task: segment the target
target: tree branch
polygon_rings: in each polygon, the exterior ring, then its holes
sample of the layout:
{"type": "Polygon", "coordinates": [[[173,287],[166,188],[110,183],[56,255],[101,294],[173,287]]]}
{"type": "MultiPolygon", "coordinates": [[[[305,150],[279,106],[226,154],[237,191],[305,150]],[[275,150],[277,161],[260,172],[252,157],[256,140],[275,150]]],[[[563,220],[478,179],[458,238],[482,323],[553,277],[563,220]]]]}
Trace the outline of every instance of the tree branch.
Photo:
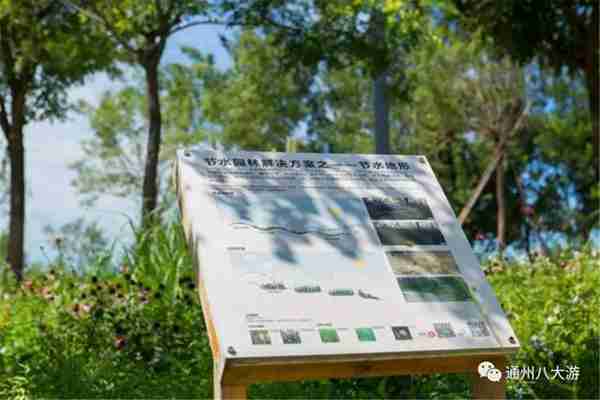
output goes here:
{"type": "Polygon", "coordinates": [[[122,45],[126,50],[132,53],[137,55],[139,49],[134,48],[116,32],[114,31],[113,27],[106,19],[101,13],[93,12],[85,8],[79,6],[75,4],[69,0],[58,0],[67,6],[69,6],[87,16],[91,19],[99,22],[102,27],[113,37],[115,41],[122,45]]]}
{"type": "Polygon", "coordinates": [[[519,130],[522,123],[529,110],[530,103],[528,102],[513,125],[512,129],[504,134],[497,146],[492,160],[481,177],[478,184],[474,190],[473,193],[467,203],[460,212],[458,219],[462,226],[476,203],[495,169],[496,169],[505,152],[505,147],[509,139],[519,130]]]}
{"type": "Polygon", "coordinates": [[[197,21],[188,23],[183,25],[177,26],[170,30],[169,35],[171,35],[194,26],[205,25],[223,25],[226,23],[213,20],[207,20],[205,21],[197,21]]]}

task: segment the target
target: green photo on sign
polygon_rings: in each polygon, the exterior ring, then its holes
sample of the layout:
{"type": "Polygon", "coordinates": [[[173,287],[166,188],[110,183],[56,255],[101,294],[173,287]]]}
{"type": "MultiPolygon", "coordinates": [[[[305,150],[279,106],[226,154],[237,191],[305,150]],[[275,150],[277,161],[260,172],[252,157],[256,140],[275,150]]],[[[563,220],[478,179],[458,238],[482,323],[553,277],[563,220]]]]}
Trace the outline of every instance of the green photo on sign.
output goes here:
{"type": "Polygon", "coordinates": [[[406,277],[398,278],[398,283],[407,302],[452,302],[457,301],[462,302],[471,300],[470,294],[465,282],[462,278],[455,276],[443,276],[441,277],[406,277]]]}
{"type": "Polygon", "coordinates": [[[336,329],[330,328],[323,328],[319,330],[320,335],[322,343],[334,343],[339,342],[339,337],[337,332],[336,329]]]}
{"type": "Polygon", "coordinates": [[[369,328],[357,328],[356,331],[359,341],[364,342],[369,342],[376,341],[375,333],[374,333],[373,329],[369,328]]]}

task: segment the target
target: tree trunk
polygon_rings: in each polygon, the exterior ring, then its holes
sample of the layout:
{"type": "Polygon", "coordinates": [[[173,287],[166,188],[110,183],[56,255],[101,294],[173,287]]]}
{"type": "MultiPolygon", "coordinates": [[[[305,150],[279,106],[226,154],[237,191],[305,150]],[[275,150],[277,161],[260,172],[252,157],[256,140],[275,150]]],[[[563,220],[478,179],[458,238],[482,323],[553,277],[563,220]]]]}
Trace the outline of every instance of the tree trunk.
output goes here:
{"type": "Polygon", "coordinates": [[[149,123],[147,150],[143,186],[142,222],[143,226],[147,226],[155,220],[155,214],[157,206],[158,188],[158,166],[161,138],[161,113],[159,91],[158,68],[159,64],[158,60],[152,60],[144,65],[147,90],[148,113],[149,123]]]}
{"type": "Polygon", "coordinates": [[[391,152],[390,145],[389,122],[389,103],[387,93],[387,72],[383,71],[379,76],[375,77],[373,86],[374,94],[374,106],[375,128],[375,149],[377,154],[388,154],[391,152]]]}
{"type": "MultiPolygon", "coordinates": [[[[23,129],[24,111],[24,103],[13,109],[13,122],[10,133],[8,136],[8,149],[10,161],[10,201],[9,224],[8,258],[8,262],[18,281],[23,280],[24,264],[24,235],[25,213],[25,186],[24,163],[23,129]]],[[[15,105],[18,101],[13,103],[13,108],[15,105]]]]}
{"type": "MultiPolygon", "coordinates": [[[[387,68],[383,68],[379,66],[381,60],[375,59],[373,62],[376,71],[373,77],[373,95],[374,117],[375,139],[375,154],[388,154],[391,152],[390,145],[389,122],[389,103],[387,83],[388,73],[387,68]]],[[[378,46],[385,42],[385,17],[382,12],[378,10],[373,10],[373,27],[372,32],[374,44],[378,46]]]]}
{"type": "MultiPolygon", "coordinates": [[[[492,160],[484,172],[479,181],[471,196],[461,211],[458,218],[461,225],[463,225],[480,196],[497,166],[504,154],[506,141],[501,141],[496,147],[493,159],[492,160]]],[[[502,139],[508,140],[508,136],[502,139]]]]}
{"type": "Polygon", "coordinates": [[[496,147],[492,161],[485,170],[471,196],[461,211],[458,218],[461,225],[463,225],[486,185],[496,167],[504,155],[506,143],[520,128],[529,109],[530,104],[527,103],[516,120],[510,131],[506,133],[500,140],[500,141],[496,147]]]}
{"type": "Polygon", "coordinates": [[[496,168],[496,192],[497,214],[497,241],[499,253],[501,257],[506,247],[506,215],[505,192],[505,186],[504,155],[500,160],[496,168]]]}

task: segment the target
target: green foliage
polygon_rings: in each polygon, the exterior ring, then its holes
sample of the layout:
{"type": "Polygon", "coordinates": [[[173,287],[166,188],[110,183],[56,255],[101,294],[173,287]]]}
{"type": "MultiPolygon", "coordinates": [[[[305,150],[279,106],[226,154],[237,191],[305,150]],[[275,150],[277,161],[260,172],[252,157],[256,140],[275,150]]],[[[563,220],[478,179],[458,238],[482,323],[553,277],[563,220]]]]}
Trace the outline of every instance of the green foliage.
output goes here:
{"type": "Polygon", "coordinates": [[[206,17],[207,9],[207,3],[203,1],[185,0],[162,0],[150,2],[142,2],[134,0],[125,0],[117,2],[109,0],[85,1],[75,0],[71,3],[77,4],[79,12],[79,17],[83,23],[93,26],[111,40],[119,50],[121,58],[133,64],[143,64],[159,60],[168,37],[176,32],[198,23],[198,18],[206,17]]]}
{"type": "Polygon", "coordinates": [[[399,56],[405,54],[421,40],[430,36],[427,14],[431,1],[375,1],[371,0],[353,1],[336,0],[324,2],[319,1],[271,2],[253,0],[241,2],[224,1],[226,11],[229,11],[229,24],[264,25],[276,43],[283,46],[287,63],[294,65],[298,63],[314,66],[322,61],[335,68],[352,65],[360,67],[368,76],[376,76],[384,69],[390,69],[398,60],[399,56]]]}
{"type": "Polygon", "coordinates": [[[370,81],[366,79],[358,68],[332,69],[323,67],[319,71],[316,82],[308,101],[310,109],[307,126],[308,149],[319,152],[324,144],[328,144],[332,153],[371,153],[374,145],[373,138],[373,124],[371,116],[371,89],[370,81]]]}
{"type": "Polygon", "coordinates": [[[582,81],[570,79],[566,76],[560,77],[541,77],[539,82],[545,101],[542,106],[552,107],[552,112],[538,115],[534,126],[538,133],[535,137],[535,153],[529,157],[539,160],[538,168],[531,168],[531,175],[538,182],[528,185],[527,189],[535,201],[531,204],[539,213],[539,224],[544,230],[564,233],[573,240],[587,241],[591,230],[598,227],[599,217],[600,186],[593,173],[594,157],[593,144],[589,139],[592,128],[587,105],[587,96],[582,81]]]}
{"type": "MultiPolygon", "coordinates": [[[[493,37],[498,47],[507,52],[520,61],[529,61],[535,57],[539,57],[561,73],[562,67],[577,69],[585,62],[585,52],[594,52],[593,35],[597,35],[598,3],[594,0],[582,0],[566,2],[558,0],[531,0],[527,1],[515,0],[496,2],[485,4],[475,0],[452,0],[464,18],[462,22],[471,29],[484,29],[485,33],[493,37]]],[[[598,43],[596,38],[596,53],[598,43]]]]}
{"type": "MultiPolygon", "coordinates": [[[[0,395],[12,398],[207,398],[212,394],[212,361],[200,305],[196,296],[191,261],[180,225],[168,225],[137,234],[137,240],[118,271],[108,270],[76,275],[58,267],[42,272],[31,271],[20,286],[7,279],[0,288],[0,395]]],[[[572,384],[558,379],[533,381],[509,380],[508,398],[597,398],[599,391],[598,381],[600,317],[596,311],[600,305],[600,263],[595,252],[586,248],[580,251],[566,251],[551,259],[540,257],[534,263],[506,264],[494,261],[485,266],[485,270],[523,346],[509,364],[525,367],[545,368],[549,372],[556,366],[576,365],[580,368],[580,378],[572,384]]],[[[397,377],[358,379],[337,379],[299,382],[255,384],[249,388],[249,398],[398,398],[408,390],[408,398],[433,399],[469,398],[469,381],[464,375],[437,375],[414,377],[408,389],[397,377]]]]}
{"type": "MultiPolygon", "coordinates": [[[[138,78],[135,82],[115,92],[105,92],[97,108],[86,103],[80,104],[80,110],[89,116],[91,126],[95,134],[93,138],[82,142],[84,157],[69,166],[78,174],[72,183],[84,197],[84,203],[93,204],[102,193],[120,197],[129,197],[133,194],[141,192],[146,154],[147,102],[143,80],[138,78]]],[[[199,114],[201,99],[201,79],[194,68],[181,64],[170,64],[161,70],[162,89],[160,93],[163,110],[163,144],[160,151],[159,173],[161,188],[166,187],[168,162],[174,159],[175,151],[178,147],[200,142],[205,136],[204,130],[199,121],[199,114]]]]}
{"type": "MultiPolygon", "coordinates": [[[[2,128],[8,136],[6,125],[17,125],[20,121],[10,118],[11,114],[19,111],[11,108],[17,103],[11,103],[15,96],[26,96],[26,104],[22,122],[55,118],[63,118],[69,107],[65,91],[73,84],[81,83],[86,76],[100,69],[112,69],[112,49],[109,43],[93,33],[86,24],[81,24],[76,14],[60,2],[45,0],[37,1],[15,1],[5,0],[0,2],[0,40],[2,44],[0,50],[0,119],[6,118],[6,123],[2,121],[2,128]]],[[[21,118],[14,113],[13,118],[21,118]]]]}
{"type": "Polygon", "coordinates": [[[3,286],[0,290],[0,392],[7,396],[66,398],[210,398],[212,365],[200,306],[197,299],[191,268],[179,227],[172,226],[166,234],[147,233],[129,260],[138,264],[124,264],[119,273],[76,275],[56,267],[45,273],[31,273],[20,287],[3,286]],[[145,255],[144,240],[161,241],[150,256],[145,255]],[[146,262],[151,261],[161,266],[164,276],[153,275],[146,262]]]}
{"type": "Polygon", "coordinates": [[[292,136],[300,121],[306,117],[305,99],[312,80],[312,73],[308,68],[298,67],[290,71],[285,71],[282,66],[283,49],[274,45],[272,37],[263,37],[246,29],[227,46],[234,63],[232,69],[221,74],[218,78],[207,81],[206,92],[203,103],[203,114],[208,121],[218,127],[218,136],[223,144],[239,146],[245,150],[284,150],[287,138],[292,136]]]}
{"type": "MultiPolygon", "coordinates": [[[[600,297],[599,293],[600,281],[600,263],[597,252],[589,249],[581,251],[566,250],[552,259],[541,257],[532,264],[510,265],[495,264],[489,268],[490,274],[489,278],[497,293],[505,311],[509,316],[523,347],[512,361],[513,365],[526,366],[546,367],[549,373],[553,367],[572,365],[580,367],[581,375],[575,384],[568,384],[558,378],[549,382],[543,379],[525,385],[527,391],[539,398],[597,398],[600,393],[598,378],[600,374],[599,364],[600,348],[600,297]]],[[[511,389],[517,389],[519,385],[512,385],[511,389]]]]}

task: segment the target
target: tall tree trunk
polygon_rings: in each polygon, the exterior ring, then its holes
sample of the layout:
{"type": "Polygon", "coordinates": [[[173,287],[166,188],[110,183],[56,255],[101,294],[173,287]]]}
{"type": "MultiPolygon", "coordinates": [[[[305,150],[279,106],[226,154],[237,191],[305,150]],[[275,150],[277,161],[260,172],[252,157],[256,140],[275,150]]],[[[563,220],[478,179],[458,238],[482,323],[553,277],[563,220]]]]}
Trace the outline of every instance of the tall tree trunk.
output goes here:
{"type": "Polygon", "coordinates": [[[389,120],[389,103],[387,93],[387,72],[383,71],[379,76],[375,77],[373,84],[374,98],[375,133],[375,150],[377,154],[388,154],[391,152],[390,145],[389,120]]]}
{"type": "Polygon", "coordinates": [[[25,186],[24,163],[23,129],[25,122],[25,94],[13,89],[11,106],[12,122],[7,138],[10,163],[10,200],[9,223],[8,261],[18,281],[22,281],[24,268],[24,235],[25,213],[25,186]]]}
{"type": "MultiPolygon", "coordinates": [[[[378,154],[388,154],[391,152],[390,145],[389,120],[389,101],[387,84],[388,73],[387,68],[383,68],[379,66],[381,60],[376,59],[372,63],[376,66],[373,78],[373,95],[374,117],[375,139],[375,152],[378,154]]],[[[372,32],[374,44],[378,46],[385,42],[385,17],[380,10],[374,10],[372,15],[373,21],[373,25],[372,32]]]]}
{"type": "Polygon", "coordinates": [[[496,168],[496,192],[497,214],[497,241],[499,254],[502,255],[506,246],[506,215],[505,192],[505,176],[504,163],[505,157],[503,156],[500,160],[496,168]]]}
{"type": "Polygon", "coordinates": [[[148,133],[147,148],[143,186],[142,225],[147,226],[155,220],[155,213],[157,205],[158,189],[158,166],[161,138],[161,111],[159,93],[159,84],[158,73],[159,59],[150,61],[144,64],[147,92],[149,127],[148,133]]]}

